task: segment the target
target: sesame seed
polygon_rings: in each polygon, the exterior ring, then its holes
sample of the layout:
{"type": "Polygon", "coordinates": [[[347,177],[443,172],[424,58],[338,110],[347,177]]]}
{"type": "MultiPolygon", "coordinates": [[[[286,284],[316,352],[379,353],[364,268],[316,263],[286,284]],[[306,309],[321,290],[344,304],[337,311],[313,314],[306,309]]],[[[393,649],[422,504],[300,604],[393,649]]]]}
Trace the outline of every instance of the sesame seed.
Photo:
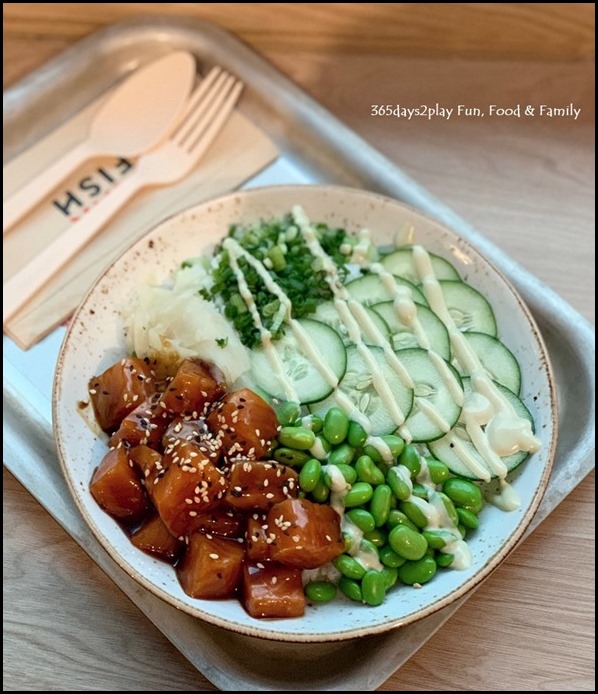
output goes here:
{"type": "Polygon", "coordinates": [[[275,576],[273,576],[271,580],[272,585],[277,583],[277,577],[275,576]]]}
{"type": "Polygon", "coordinates": [[[267,499],[271,499],[274,498],[274,494],[270,492],[265,495],[267,499]]]}
{"type": "Polygon", "coordinates": [[[258,568],[263,569],[265,568],[264,564],[260,563],[262,562],[257,562],[256,565],[258,568]]]}
{"type": "Polygon", "coordinates": [[[97,394],[97,390],[93,389],[89,389],[89,393],[92,395],[93,395],[97,394]]]}
{"type": "Polygon", "coordinates": [[[189,505],[191,505],[193,504],[193,500],[189,498],[185,498],[185,503],[189,505]]]}
{"type": "Polygon", "coordinates": [[[325,537],[327,541],[331,542],[332,540],[332,538],[327,534],[326,533],[325,537]]]}
{"type": "Polygon", "coordinates": [[[189,516],[194,517],[196,517],[198,515],[196,511],[189,511],[189,516]]]}
{"type": "Polygon", "coordinates": [[[292,537],[292,541],[296,543],[300,541],[300,536],[295,535],[293,536],[292,537]]]}

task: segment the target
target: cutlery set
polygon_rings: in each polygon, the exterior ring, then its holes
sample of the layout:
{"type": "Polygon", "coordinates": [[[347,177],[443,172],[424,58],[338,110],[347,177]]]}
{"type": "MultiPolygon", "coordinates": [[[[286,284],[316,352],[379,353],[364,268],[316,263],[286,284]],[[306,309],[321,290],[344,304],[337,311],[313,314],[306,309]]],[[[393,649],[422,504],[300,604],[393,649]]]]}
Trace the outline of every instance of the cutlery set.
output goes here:
{"type": "Polygon", "coordinates": [[[85,140],[4,201],[3,234],[10,233],[11,227],[43,200],[64,178],[81,164],[94,157],[105,155],[139,157],[133,169],[101,203],[92,208],[4,284],[3,301],[3,320],[4,324],[22,308],[60,269],[66,265],[136,193],[147,187],[172,184],[188,175],[199,162],[227,121],[242,91],[243,83],[218,67],[213,67],[189,96],[195,76],[195,61],[188,52],[176,52],[158,60],[136,72],[116,89],[96,115],[85,140]]]}

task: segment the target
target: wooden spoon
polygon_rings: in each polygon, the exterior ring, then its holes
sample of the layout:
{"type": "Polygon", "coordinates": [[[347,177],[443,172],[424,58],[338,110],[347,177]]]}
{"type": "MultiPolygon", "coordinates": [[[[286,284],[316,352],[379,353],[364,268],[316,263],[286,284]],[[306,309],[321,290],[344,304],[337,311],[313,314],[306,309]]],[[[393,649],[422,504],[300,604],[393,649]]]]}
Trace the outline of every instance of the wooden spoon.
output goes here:
{"type": "Polygon", "coordinates": [[[26,185],[4,201],[3,233],[40,202],[70,173],[87,160],[95,157],[109,155],[126,157],[138,155],[150,149],[168,134],[180,118],[188,99],[195,78],[195,61],[189,52],[180,51],[165,56],[136,71],[119,85],[98,111],[91,123],[87,138],[63,155],[60,159],[33,178],[26,185]]]}

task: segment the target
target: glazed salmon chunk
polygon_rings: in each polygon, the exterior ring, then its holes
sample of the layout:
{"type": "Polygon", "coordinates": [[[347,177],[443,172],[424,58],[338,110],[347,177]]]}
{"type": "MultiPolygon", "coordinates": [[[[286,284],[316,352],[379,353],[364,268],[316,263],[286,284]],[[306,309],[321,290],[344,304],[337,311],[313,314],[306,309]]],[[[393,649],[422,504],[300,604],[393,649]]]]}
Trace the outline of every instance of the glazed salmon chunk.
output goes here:
{"type": "Polygon", "coordinates": [[[163,457],[164,474],[155,479],[152,495],[156,507],[160,516],[171,533],[177,537],[189,535],[199,527],[201,521],[199,515],[215,507],[225,494],[227,483],[224,475],[205,455],[196,445],[190,442],[184,442],[163,457]]]}
{"type": "Polygon", "coordinates": [[[115,518],[127,522],[135,522],[141,520],[146,514],[150,507],[144,487],[134,468],[124,448],[109,450],[93,475],[90,487],[91,493],[98,505],[115,518]]]}
{"type": "Polygon", "coordinates": [[[229,484],[226,495],[225,500],[229,506],[239,509],[250,510],[255,509],[266,510],[275,504],[288,498],[296,498],[298,491],[298,474],[288,466],[272,461],[265,462],[244,460],[233,463],[230,468],[229,475],[229,484]]]}
{"type": "Polygon", "coordinates": [[[344,551],[344,546],[338,514],[332,508],[303,499],[290,499],[274,505],[268,513],[267,521],[274,538],[272,545],[272,558],[282,563],[302,569],[311,569],[316,568],[333,559],[344,551]]]}
{"type": "Polygon", "coordinates": [[[228,394],[221,399],[214,407],[207,419],[208,424],[214,434],[221,436],[225,456],[231,461],[236,459],[259,460],[267,455],[277,434],[278,424],[276,414],[269,404],[253,391],[245,388],[228,394]]]}
{"type": "Polygon", "coordinates": [[[148,399],[155,389],[153,372],[149,365],[140,359],[131,357],[124,359],[110,367],[99,376],[92,378],[89,382],[88,390],[97,422],[104,431],[111,432],[115,430],[126,416],[143,402],[148,399]]]}
{"type": "Polygon", "coordinates": [[[247,611],[252,617],[261,618],[286,618],[299,617],[304,614],[306,602],[300,570],[273,562],[246,562],[243,568],[243,603],[247,611]]]}
{"type": "Polygon", "coordinates": [[[175,563],[182,551],[184,545],[171,534],[159,516],[155,515],[148,520],[133,533],[131,537],[132,544],[141,550],[161,560],[171,564],[175,563]]]}
{"type": "Polygon", "coordinates": [[[234,540],[213,537],[197,532],[190,537],[186,553],[177,567],[177,576],[184,591],[191,597],[203,599],[214,599],[232,597],[240,579],[243,565],[244,549],[242,545],[234,540]]]}
{"type": "Polygon", "coordinates": [[[219,398],[224,392],[221,382],[217,379],[208,365],[200,360],[187,359],[182,363],[177,372],[167,386],[160,400],[160,407],[171,414],[186,414],[195,418],[206,413],[210,404],[219,398]]]}

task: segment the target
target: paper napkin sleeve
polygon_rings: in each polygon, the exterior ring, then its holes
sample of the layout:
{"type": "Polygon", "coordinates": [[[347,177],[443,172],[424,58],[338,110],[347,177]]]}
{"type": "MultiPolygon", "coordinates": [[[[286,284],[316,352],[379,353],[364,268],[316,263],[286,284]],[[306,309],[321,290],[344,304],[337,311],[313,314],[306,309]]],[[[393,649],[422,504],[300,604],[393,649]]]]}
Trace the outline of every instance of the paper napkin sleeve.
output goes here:
{"type": "MultiPolygon", "coordinates": [[[[68,318],[98,276],[134,242],[163,219],[188,207],[237,188],[276,158],[277,152],[270,140],[242,114],[235,112],[217,139],[193,172],[177,184],[142,191],[120,211],[78,255],[74,258],[19,312],[4,326],[4,330],[23,348],[30,347],[68,318]]],[[[135,161],[112,157],[91,161],[59,185],[52,195],[4,236],[4,283],[69,226],[76,233],[77,220],[95,205],[99,205],[122,180],[133,172],[135,161]]],[[[18,189],[21,184],[84,137],[88,124],[107,96],[104,96],[4,166],[4,196],[18,189]]],[[[189,249],[189,256],[196,255],[200,249],[189,249]]]]}

